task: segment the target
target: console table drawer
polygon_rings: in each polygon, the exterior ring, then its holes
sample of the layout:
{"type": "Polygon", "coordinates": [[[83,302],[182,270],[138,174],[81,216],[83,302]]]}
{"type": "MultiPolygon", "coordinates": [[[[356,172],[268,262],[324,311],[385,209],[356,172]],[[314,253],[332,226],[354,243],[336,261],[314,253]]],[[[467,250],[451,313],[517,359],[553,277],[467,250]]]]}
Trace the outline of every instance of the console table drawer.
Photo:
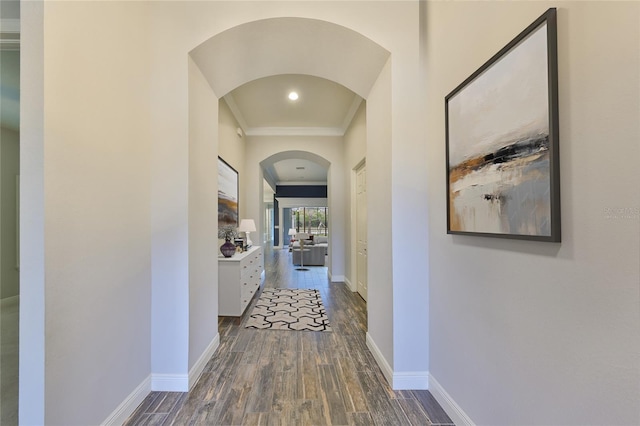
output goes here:
{"type": "Polygon", "coordinates": [[[257,290],[259,289],[263,272],[263,256],[261,247],[255,246],[245,252],[236,254],[230,258],[219,258],[218,289],[218,311],[220,316],[241,316],[257,290]]]}

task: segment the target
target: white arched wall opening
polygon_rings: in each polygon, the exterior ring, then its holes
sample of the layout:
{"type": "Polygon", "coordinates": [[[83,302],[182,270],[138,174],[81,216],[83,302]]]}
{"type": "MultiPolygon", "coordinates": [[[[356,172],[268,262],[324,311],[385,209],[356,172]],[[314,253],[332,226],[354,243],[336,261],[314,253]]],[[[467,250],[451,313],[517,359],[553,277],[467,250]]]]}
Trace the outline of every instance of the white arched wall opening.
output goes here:
{"type": "MultiPolygon", "coordinates": [[[[286,159],[303,159],[311,161],[327,169],[327,199],[330,215],[330,247],[327,267],[331,280],[335,282],[344,282],[345,252],[346,238],[345,231],[345,222],[348,218],[343,201],[347,195],[344,191],[344,169],[341,138],[318,138],[302,142],[305,150],[301,150],[301,143],[295,138],[276,138],[275,143],[267,143],[263,140],[251,141],[247,154],[246,168],[250,179],[255,179],[252,175],[252,168],[258,173],[257,180],[261,179],[264,166],[286,159]],[[256,164],[260,165],[256,171],[256,164]],[[335,215],[332,209],[336,210],[335,215]]],[[[281,242],[284,237],[284,231],[281,227],[279,231],[281,242]]],[[[262,196],[262,194],[252,194],[253,191],[249,190],[249,197],[262,196]]],[[[261,226],[264,227],[262,214],[261,219],[261,226]]],[[[261,192],[264,187],[257,187],[261,192]]]]}
{"type": "MultiPolygon", "coordinates": [[[[387,378],[395,388],[427,388],[428,342],[427,332],[422,336],[414,331],[416,318],[424,318],[423,325],[427,326],[427,273],[423,275],[423,303],[418,305],[419,311],[411,310],[420,294],[411,287],[417,285],[414,274],[402,267],[411,256],[399,253],[407,246],[404,236],[396,243],[394,233],[394,216],[401,219],[405,210],[394,211],[393,205],[405,205],[403,197],[416,195],[403,193],[404,185],[398,185],[399,191],[395,192],[393,166],[393,142],[396,132],[392,125],[393,121],[403,122],[410,113],[395,105],[401,103],[393,94],[393,70],[403,73],[388,51],[370,39],[351,29],[325,21],[305,18],[271,18],[241,24],[208,39],[190,52],[192,64],[209,86],[213,97],[220,98],[235,88],[255,79],[282,74],[306,74],[328,79],[343,85],[367,100],[367,163],[372,172],[368,181],[369,225],[369,327],[367,342],[387,378]]],[[[344,154],[335,149],[343,140],[327,140],[326,136],[315,141],[305,138],[307,145],[303,149],[330,160],[328,179],[328,196],[333,219],[332,228],[333,241],[329,266],[333,282],[345,279],[345,224],[348,217],[350,199],[348,178],[351,165],[344,164],[344,154]]],[[[262,208],[263,170],[258,166],[263,160],[279,152],[301,149],[297,137],[254,137],[247,137],[245,169],[245,201],[244,216],[258,218],[258,235],[263,233],[262,208]]],[[[190,337],[188,353],[201,354],[211,337],[202,333],[199,342],[190,337]]],[[[190,324],[195,324],[192,317],[205,310],[202,299],[190,297],[190,324]]],[[[204,264],[209,253],[205,251],[189,251],[189,265],[204,264]]],[[[210,233],[189,225],[189,238],[210,233]]],[[[190,278],[190,289],[204,286],[190,278]]],[[[197,360],[189,358],[189,371],[197,360]]],[[[196,107],[189,114],[199,114],[196,107]]],[[[413,233],[401,226],[402,232],[413,233]]],[[[418,261],[424,265],[425,257],[418,261]]]]}
{"type": "MultiPolygon", "coordinates": [[[[348,28],[320,20],[301,18],[274,18],[250,22],[236,26],[205,41],[189,53],[193,64],[211,88],[212,95],[219,98],[236,88],[252,80],[278,74],[308,74],[331,80],[343,85],[369,101],[370,144],[374,149],[368,150],[367,155],[370,166],[381,179],[372,199],[371,229],[378,231],[370,237],[372,249],[369,254],[370,263],[371,291],[368,309],[370,314],[368,341],[390,381],[393,381],[393,289],[391,237],[391,166],[389,162],[391,146],[391,81],[389,52],[371,40],[348,28]],[[352,56],[358,51],[357,61],[352,56]]],[[[342,236],[340,240],[334,238],[330,262],[330,271],[333,280],[345,280],[345,222],[348,217],[349,190],[347,165],[343,164],[342,138],[305,138],[305,146],[300,147],[300,137],[247,137],[244,184],[246,191],[244,217],[262,218],[262,188],[263,176],[260,163],[269,157],[283,151],[304,150],[328,159],[331,164],[328,173],[328,195],[332,217],[332,236],[342,236]]],[[[207,344],[208,336],[202,335],[201,341],[189,340],[190,352],[200,353],[207,344]]],[[[190,265],[203,263],[208,252],[189,252],[190,265]]],[[[198,307],[202,299],[190,299],[190,312],[204,311],[204,306],[198,307]]],[[[209,233],[190,226],[189,238],[209,233]]],[[[262,234],[264,225],[259,218],[257,233],[262,234]]],[[[203,286],[190,279],[190,288],[203,286]]],[[[190,114],[200,114],[195,108],[190,114]]]]}

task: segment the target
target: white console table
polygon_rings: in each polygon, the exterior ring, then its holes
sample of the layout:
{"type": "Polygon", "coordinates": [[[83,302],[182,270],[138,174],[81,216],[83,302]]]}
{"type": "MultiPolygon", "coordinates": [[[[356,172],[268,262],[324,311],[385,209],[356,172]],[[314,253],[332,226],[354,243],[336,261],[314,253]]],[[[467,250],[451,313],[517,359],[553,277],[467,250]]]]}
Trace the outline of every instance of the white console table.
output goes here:
{"type": "Polygon", "coordinates": [[[264,266],[262,250],[260,246],[253,246],[248,251],[240,253],[235,253],[231,258],[225,258],[220,254],[218,258],[219,266],[218,278],[219,278],[218,300],[219,316],[241,316],[262,282],[264,266]]]}

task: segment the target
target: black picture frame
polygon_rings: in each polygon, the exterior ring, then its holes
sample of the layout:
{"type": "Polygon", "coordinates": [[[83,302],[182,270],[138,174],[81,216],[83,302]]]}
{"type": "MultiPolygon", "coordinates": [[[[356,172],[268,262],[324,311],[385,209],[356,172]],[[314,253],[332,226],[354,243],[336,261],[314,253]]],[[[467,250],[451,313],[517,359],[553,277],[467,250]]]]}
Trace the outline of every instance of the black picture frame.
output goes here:
{"type": "Polygon", "coordinates": [[[559,135],[557,35],[557,13],[555,8],[550,8],[445,97],[447,226],[447,234],[467,235],[552,242],[561,242],[559,135]]]}
{"type": "Polygon", "coordinates": [[[239,174],[233,167],[220,157],[218,157],[218,229],[227,226],[238,227],[239,223],[239,174]]]}

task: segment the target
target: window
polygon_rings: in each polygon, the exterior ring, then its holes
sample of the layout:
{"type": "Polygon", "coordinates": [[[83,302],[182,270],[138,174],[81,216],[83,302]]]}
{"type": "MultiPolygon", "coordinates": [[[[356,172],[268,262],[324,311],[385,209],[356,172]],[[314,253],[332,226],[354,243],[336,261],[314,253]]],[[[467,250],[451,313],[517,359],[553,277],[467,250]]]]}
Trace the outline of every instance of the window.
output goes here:
{"type": "Polygon", "coordinates": [[[328,235],[328,207],[299,207],[291,209],[291,226],[299,232],[307,233],[315,235],[328,235]]]}

